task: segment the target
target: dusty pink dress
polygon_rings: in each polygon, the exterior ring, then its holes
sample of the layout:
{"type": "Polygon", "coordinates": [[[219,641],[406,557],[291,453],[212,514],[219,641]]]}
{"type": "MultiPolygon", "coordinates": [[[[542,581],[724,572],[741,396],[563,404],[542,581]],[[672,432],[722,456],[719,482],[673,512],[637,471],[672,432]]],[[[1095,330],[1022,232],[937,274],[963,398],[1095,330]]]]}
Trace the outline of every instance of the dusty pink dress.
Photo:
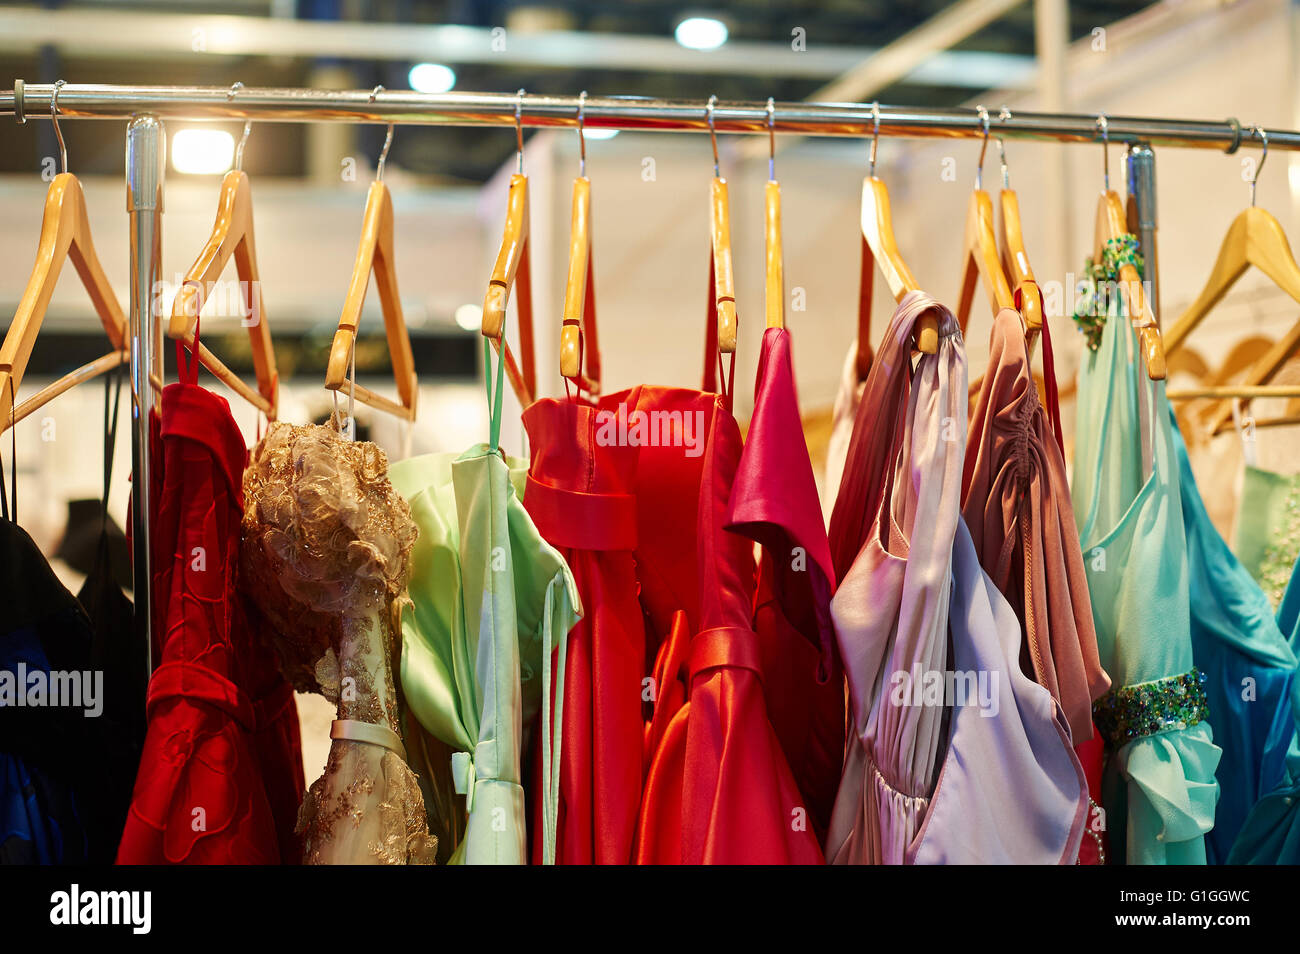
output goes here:
{"type": "Polygon", "coordinates": [[[1003,309],[996,318],[991,336],[989,366],[971,416],[963,479],[963,513],[982,565],[1011,604],[1026,629],[1021,659],[1025,669],[1062,704],[1076,745],[1092,738],[1091,704],[1108,690],[1110,681],[1100,664],[1083,560],[1071,504],[1063,454],[1052,433],[1033,381],[1021,318],[1012,309],[1003,309]]]}

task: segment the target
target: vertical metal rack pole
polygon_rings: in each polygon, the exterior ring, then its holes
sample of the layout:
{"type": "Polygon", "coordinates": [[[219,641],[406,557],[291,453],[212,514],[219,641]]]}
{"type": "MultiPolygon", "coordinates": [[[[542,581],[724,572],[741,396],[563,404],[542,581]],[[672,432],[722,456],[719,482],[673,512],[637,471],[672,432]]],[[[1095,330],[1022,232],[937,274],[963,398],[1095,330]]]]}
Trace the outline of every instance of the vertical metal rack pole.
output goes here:
{"type": "Polygon", "coordinates": [[[1159,294],[1158,273],[1156,176],[1154,151],[1148,143],[1135,143],[1129,150],[1126,158],[1128,190],[1135,200],[1136,212],[1136,222],[1130,222],[1128,226],[1137,233],[1144,265],[1144,279],[1152,312],[1159,324],[1161,315],[1159,294]]]}
{"type": "Polygon", "coordinates": [[[151,485],[150,460],[150,409],[153,403],[150,375],[154,366],[155,339],[153,330],[155,287],[161,276],[161,225],[166,144],[163,124],[157,117],[145,115],[132,118],[127,126],[126,149],[127,208],[129,215],[131,274],[129,319],[132,429],[132,453],[133,589],[136,637],[143,641],[148,676],[152,674],[150,525],[149,490],[151,485]]]}

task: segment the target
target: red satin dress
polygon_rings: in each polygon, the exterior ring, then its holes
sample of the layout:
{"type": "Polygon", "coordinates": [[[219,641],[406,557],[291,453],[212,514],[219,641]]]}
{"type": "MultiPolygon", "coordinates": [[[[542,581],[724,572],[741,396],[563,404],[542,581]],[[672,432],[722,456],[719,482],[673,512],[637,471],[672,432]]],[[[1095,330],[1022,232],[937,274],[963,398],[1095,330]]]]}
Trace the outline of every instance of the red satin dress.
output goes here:
{"type": "MultiPolygon", "coordinates": [[[[587,403],[542,398],[524,411],[523,420],[532,454],[523,503],[544,539],[559,550],[575,576],[584,615],[569,633],[565,674],[556,855],[557,864],[630,864],[642,785],[643,681],[645,674],[646,642],[634,556],[639,536],[634,489],[638,447],[597,440],[597,407],[587,403]]],[[[534,797],[532,832],[542,832],[544,803],[534,797]]],[[[533,839],[533,863],[542,862],[542,839],[533,839]]],[[[533,759],[538,772],[543,759],[533,759]]]]}
{"type": "Polygon", "coordinates": [[[806,809],[765,709],[760,644],[751,626],[756,573],[751,541],[723,529],[743,444],[727,398],[714,392],[715,322],[710,322],[704,390],[642,386],[598,398],[540,399],[522,417],[534,452],[523,502],[544,538],[561,550],[574,573],[585,617],[570,633],[565,683],[557,860],[562,863],[650,863],[821,862],[820,846],[811,827],[799,822],[806,809]],[[653,704],[647,721],[642,703],[653,704]]]}
{"type": "Polygon", "coordinates": [[[243,599],[237,594],[243,475],[248,452],[225,399],[197,385],[197,358],[188,369],[178,345],[182,381],[163,390],[161,422],[153,416],[151,487],[151,534],[154,658],[160,660],[150,679],[147,697],[148,727],[133,796],[117,859],[119,864],[295,864],[299,859],[294,827],[304,788],[298,720],[292,692],[266,648],[255,642],[244,620],[243,599]]]}
{"type": "Polygon", "coordinates": [[[752,623],[759,639],[767,710],[799,790],[807,800],[808,814],[820,844],[825,839],[843,760],[846,722],[846,691],[830,613],[835,577],[825,526],[800,417],[792,363],[790,333],[785,329],[765,329],[755,387],[755,403],[728,510],[727,528],[762,545],[752,623]]]}

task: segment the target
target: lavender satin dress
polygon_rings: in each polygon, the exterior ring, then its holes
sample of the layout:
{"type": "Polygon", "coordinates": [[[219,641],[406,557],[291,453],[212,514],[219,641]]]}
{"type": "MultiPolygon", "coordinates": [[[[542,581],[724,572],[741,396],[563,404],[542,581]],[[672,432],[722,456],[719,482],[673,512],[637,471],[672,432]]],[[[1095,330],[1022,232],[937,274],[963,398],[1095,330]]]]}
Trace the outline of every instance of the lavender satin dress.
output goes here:
{"type": "Polygon", "coordinates": [[[921,292],[904,297],[890,324],[862,396],[831,523],[832,554],[841,583],[830,607],[850,688],[851,731],[826,846],[827,859],[836,863],[1073,863],[1082,837],[1087,801],[1085,779],[1070,747],[1068,726],[1057,702],[1018,669],[1021,629],[1012,609],[981,568],[959,512],[966,430],[967,378],[960,333],[951,312],[921,292]],[[927,313],[939,319],[939,352],[912,365],[911,343],[918,320],[927,313]]]}

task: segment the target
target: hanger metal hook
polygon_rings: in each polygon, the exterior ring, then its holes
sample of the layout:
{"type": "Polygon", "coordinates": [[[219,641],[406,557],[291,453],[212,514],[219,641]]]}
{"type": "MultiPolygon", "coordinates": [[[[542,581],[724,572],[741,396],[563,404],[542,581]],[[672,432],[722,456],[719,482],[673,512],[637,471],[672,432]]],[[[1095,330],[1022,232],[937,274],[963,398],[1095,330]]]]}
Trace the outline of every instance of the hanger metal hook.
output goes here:
{"type": "Polygon", "coordinates": [[[720,177],[719,168],[719,161],[714,120],[714,112],[717,100],[717,95],[711,95],[706,106],[706,118],[710,134],[713,156],[714,178],[720,177]]]}
{"type": "MultiPolygon", "coordinates": [[[[1002,188],[1005,190],[1009,189],[1009,171],[1005,153],[1004,139],[1000,136],[997,141],[999,149],[999,159],[1001,171],[1002,183],[1002,188]]],[[[1004,122],[1008,121],[1013,117],[1007,105],[1002,105],[998,118],[1000,122],[1004,122]]]]}
{"type": "Polygon", "coordinates": [[[68,171],[67,148],[58,121],[58,111],[57,100],[60,89],[66,84],[64,80],[60,79],[53,84],[51,99],[51,117],[60,151],[61,163],[61,172],[65,173],[68,171]]]}
{"type": "Polygon", "coordinates": [[[873,129],[873,135],[869,153],[869,171],[870,177],[874,178],[875,176],[880,123],[879,102],[873,102],[872,107],[873,129]]]}
{"type": "Polygon", "coordinates": [[[517,174],[523,175],[523,147],[522,114],[523,99],[525,95],[525,88],[519,88],[517,94],[515,116],[516,123],[517,155],[517,174]]]}
{"type": "MultiPolygon", "coordinates": [[[[235,170],[242,171],[242,161],[244,149],[251,131],[253,121],[249,119],[245,121],[243,132],[235,154],[235,170]]],[[[227,98],[228,102],[233,102],[236,94],[239,90],[244,88],[244,83],[236,81],[230,88],[227,94],[227,98]]]]}
{"type": "Polygon", "coordinates": [[[1251,127],[1252,135],[1258,134],[1262,144],[1262,153],[1251,181],[1251,206],[1254,207],[1256,203],[1256,192],[1259,176],[1267,157],[1268,147],[1268,139],[1266,130],[1261,126],[1256,124],[1251,127]]]}
{"type": "Polygon", "coordinates": [[[768,127],[769,137],[769,181],[775,181],[775,140],[774,127],[775,107],[774,98],[769,97],[767,104],[768,127]]]}
{"type": "Polygon", "coordinates": [[[983,129],[983,140],[977,167],[976,184],[976,190],[982,189],[982,170],[985,156],[990,136],[990,120],[988,110],[982,105],[978,105],[976,109],[983,129]]]}
{"type": "Polygon", "coordinates": [[[1097,119],[1096,124],[1101,136],[1103,147],[1103,178],[1105,191],[1110,192],[1109,167],[1109,153],[1108,149],[1109,141],[1109,126],[1107,117],[1103,114],[1099,114],[1097,119]]]}
{"type": "Polygon", "coordinates": [[[580,160],[579,177],[586,177],[585,165],[586,161],[585,148],[585,134],[584,130],[585,124],[584,112],[585,108],[585,101],[588,95],[585,89],[579,95],[577,111],[577,130],[580,143],[580,160]]]}
{"type": "MultiPolygon", "coordinates": [[[[388,123],[386,138],[377,163],[376,176],[376,181],[382,181],[386,163],[392,143],[394,134],[394,123],[388,123]]],[[[387,91],[383,85],[377,85],[372,91],[369,98],[369,103],[375,103],[378,93],[387,91]]]]}

